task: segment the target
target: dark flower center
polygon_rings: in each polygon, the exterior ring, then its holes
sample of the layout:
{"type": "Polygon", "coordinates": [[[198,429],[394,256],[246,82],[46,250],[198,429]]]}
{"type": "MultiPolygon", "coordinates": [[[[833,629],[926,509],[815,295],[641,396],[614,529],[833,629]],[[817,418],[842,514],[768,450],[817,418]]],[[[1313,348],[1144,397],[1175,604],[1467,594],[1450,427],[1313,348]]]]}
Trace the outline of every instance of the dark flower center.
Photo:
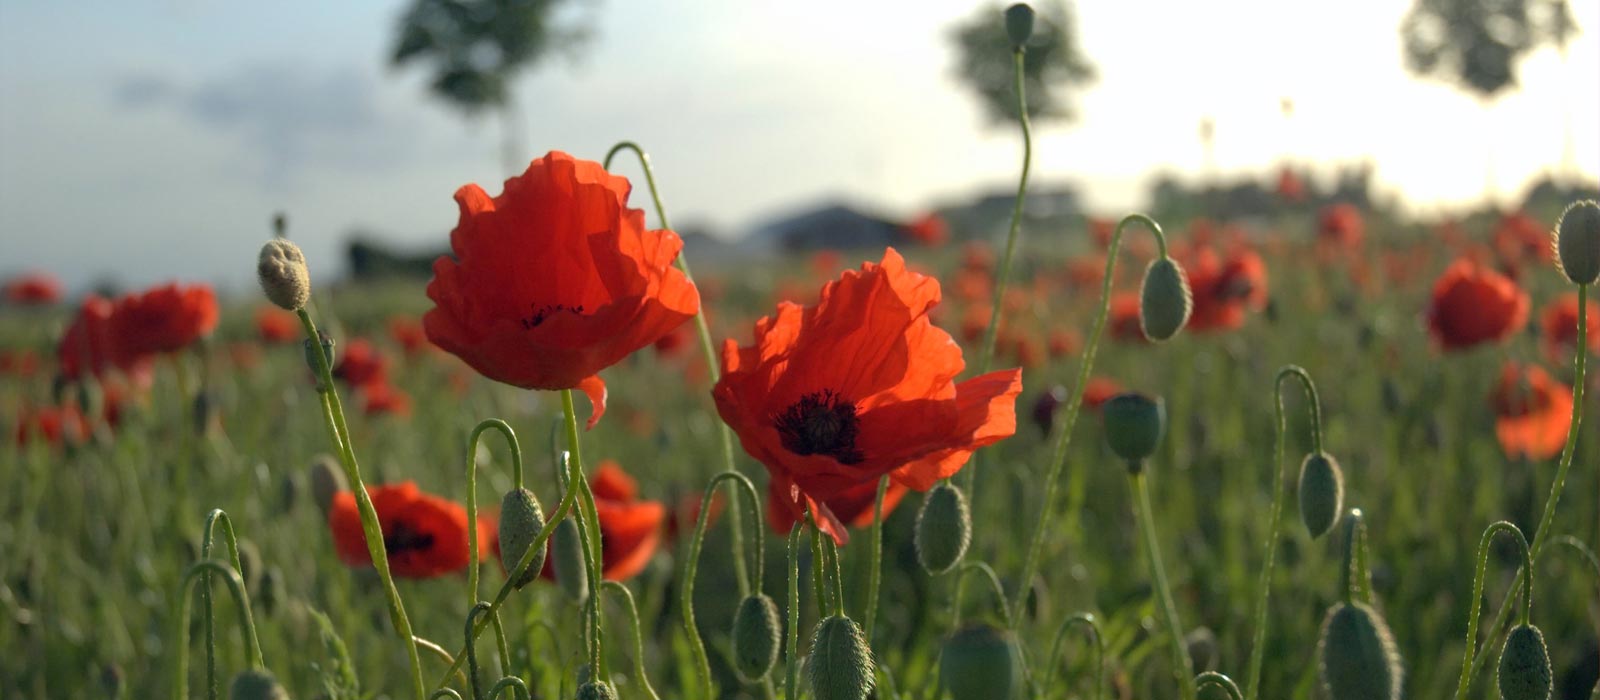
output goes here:
{"type": "Polygon", "coordinates": [[[538,326],[555,313],[562,312],[572,313],[581,315],[585,308],[581,304],[570,307],[564,304],[552,304],[541,307],[533,306],[533,312],[531,316],[519,320],[525,330],[530,330],[538,326]]]}
{"type": "Polygon", "coordinates": [[[832,390],[824,390],[806,395],[783,411],[774,422],[783,446],[791,452],[799,456],[827,455],[844,464],[857,464],[865,458],[856,445],[859,428],[859,420],[854,403],[845,399],[832,390]]]}
{"type": "Polygon", "coordinates": [[[389,534],[384,536],[384,544],[385,550],[389,555],[394,555],[409,551],[424,551],[433,547],[434,539],[433,534],[414,531],[404,523],[394,525],[389,534]]]}

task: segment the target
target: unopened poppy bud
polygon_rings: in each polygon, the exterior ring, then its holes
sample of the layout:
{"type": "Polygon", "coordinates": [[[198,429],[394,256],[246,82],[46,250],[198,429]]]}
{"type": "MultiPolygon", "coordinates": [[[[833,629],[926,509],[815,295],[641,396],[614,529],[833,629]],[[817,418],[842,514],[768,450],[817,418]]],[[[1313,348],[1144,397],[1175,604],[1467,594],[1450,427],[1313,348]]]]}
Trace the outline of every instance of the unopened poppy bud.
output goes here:
{"type": "Polygon", "coordinates": [[[588,581],[584,558],[582,541],[574,517],[565,518],[557,525],[552,537],[552,566],[556,580],[563,591],[576,602],[582,603],[589,596],[588,581]]]}
{"type": "Polygon", "coordinates": [[[1147,339],[1158,342],[1167,340],[1176,335],[1188,321],[1193,305],[1191,289],[1181,266],[1173,259],[1164,256],[1151,262],[1146,270],[1141,289],[1140,321],[1142,330],[1147,339]]]}
{"type": "Polygon", "coordinates": [[[616,700],[617,696],[616,692],[609,684],[601,682],[589,682],[581,685],[579,688],[576,696],[577,700],[616,700]]]}
{"type": "Polygon", "coordinates": [[[928,573],[936,575],[947,572],[959,563],[970,543],[971,525],[969,508],[962,490],[948,483],[942,483],[928,493],[917,516],[913,541],[919,562],[928,573]]]}
{"type": "Polygon", "coordinates": [[[274,236],[278,238],[286,238],[287,234],[287,218],[285,212],[276,212],[273,218],[272,225],[274,236]]]}
{"type": "Polygon", "coordinates": [[[298,246],[284,238],[276,238],[263,245],[258,262],[258,278],[266,297],[274,304],[286,310],[295,311],[304,308],[310,297],[311,289],[309,274],[305,258],[298,246]]]}
{"type": "Polygon", "coordinates": [[[870,649],[859,626],[847,617],[835,615],[818,622],[813,634],[810,657],[807,663],[807,673],[813,700],[867,700],[875,686],[875,673],[870,649]]]}
{"type": "Polygon", "coordinates": [[[329,455],[321,454],[313,459],[309,472],[310,490],[314,500],[325,515],[329,512],[332,502],[338,493],[349,490],[348,482],[339,462],[329,455]]]}
{"type": "Polygon", "coordinates": [[[309,338],[303,341],[303,347],[305,360],[316,382],[316,387],[319,392],[324,392],[330,389],[322,384],[320,366],[318,362],[316,353],[319,346],[330,370],[335,366],[336,354],[335,341],[320,330],[318,332],[320,343],[314,344],[309,338]]]}
{"type": "MultiPolygon", "coordinates": [[[[501,548],[501,562],[508,575],[513,573],[517,565],[532,545],[538,534],[544,527],[544,518],[540,505],[532,492],[525,488],[516,488],[506,493],[502,500],[498,529],[501,548]]],[[[531,563],[521,576],[514,579],[513,584],[518,590],[535,579],[542,570],[546,552],[541,548],[534,556],[531,563]]]]}
{"type": "Polygon", "coordinates": [[[1123,393],[1108,399],[1101,407],[1101,413],[1108,442],[1114,453],[1129,462],[1129,469],[1134,472],[1140,471],[1144,460],[1153,455],[1164,433],[1166,417],[1163,400],[1136,393],[1123,393]]]}
{"type": "Polygon", "coordinates": [[[966,626],[955,632],[944,642],[940,656],[940,676],[944,689],[953,700],[1013,700],[1018,697],[1023,686],[1021,667],[1014,637],[1008,632],[983,622],[966,626]]]}
{"type": "Polygon", "coordinates": [[[1205,671],[1215,670],[1218,654],[1218,643],[1214,632],[1207,627],[1202,626],[1190,631],[1184,638],[1184,643],[1192,662],[1194,670],[1205,671]]]}
{"type": "Polygon", "coordinates": [[[1319,673],[1330,700],[1398,700],[1402,681],[1399,657],[1393,637],[1380,615],[1363,603],[1338,603],[1329,612],[1323,622],[1319,644],[1319,673]]]}
{"type": "Polygon", "coordinates": [[[1005,10],[1005,27],[1009,38],[1014,48],[1022,48],[1031,37],[1034,28],[1035,12],[1027,3],[1017,3],[1012,5],[1005,10]]]}
{"type": "Polygon", "coordinates": [[[773,600],[765,594],[757,593],[744,598],[735,617],[732,638],[735,661],[735,671],[745,683],[756,683],[766,676],[775,664],[778,656],[781,632],[778,610],[773,600]]]}
{"type": "Polygon", "coordinates": [[[229,700],[289,700],[289,694],[270,672],[261,668],[252,668],[241,672],[233,678],[229,692],[229,700]]]}
{"type": "Polygon", "coordinates": [[[1581,200],[1570,205],[1563,211],[1556,225],[1554,245],[1558,266],[1569,280],[1580,285],[1594,283],[1600,276],[1600,204],[1593,200],[1581,200]]]}
{"type": "Polygon", "coordinates": [[[1341,518],[1344,490],[1342,469],[1332,456],[1320,451],[1306,456],[1301,466],[1298,484],[1299,510],[1301,520],[1313,538],[1319,538],[1333,528],[1341,518]]]}
{"type": "Polygon", "coordinates": [[[1546,644],[1540,629],[1531,625],[1518,625],[1508,635],[1499,664],[1498,685],[1502,700],[1548,700],[1552,692],[1552,673],[1546,644]]]}

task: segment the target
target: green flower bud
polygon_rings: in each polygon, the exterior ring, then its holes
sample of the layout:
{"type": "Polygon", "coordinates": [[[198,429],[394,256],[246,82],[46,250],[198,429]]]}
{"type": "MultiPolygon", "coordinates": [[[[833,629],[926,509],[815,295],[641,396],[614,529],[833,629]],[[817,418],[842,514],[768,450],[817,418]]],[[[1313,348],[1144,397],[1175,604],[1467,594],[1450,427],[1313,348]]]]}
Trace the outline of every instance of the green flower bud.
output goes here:
{"type": "Polygon", "coordinates": [[[1397,700],[1400,696],[1402,680],[1400,661],[1393,637],[1379,613],[1361,603],[1339,603],[1330,609],[1323,622],[1319,644],[1319,673],[1330,700],[1397,700]]]}
{"type": "Polygon", "coordinates": [[[1162,399],[1135,393],[1125,393],[1114,396],[1103,403],[1100,409],[1108,442],[1116,455],[1128,461],[1130,470],[1137,472],[1142,468],[1142,462],[1153,455],[1164,433],[1166,416],[1162,399]]]}
{"type": "Polygon", "coordinates": [[[229,700],[289,700],[289,694],[267,669],[253,668],[241,672],[233,678],[229,692],[229,700]]]}
{"type": "Polygon", "coordinates": [[[1530,625],[1519,625],[1513,629],[1507,638],[1499,664],[1498,684],[1502,700],[1548,700],[1552,692],[1552,674],[1547,648],[1542,634],[1537,627],[1530,625]]]}
{"type": "Polygon", "coordinates": [[[1181,265],[1169,257],[1162,257],[1151,262],[1146,270],[1141,289],[1141,325],[1144,335],[1151,341],[1165,341],[1176,335],[1188,321],[1193,305],[1191,289],[1181,265]]]}
{"type": "Polygon", "coordinates": [[[562,520],[557,526],[552,536],[552,566],[556,580],[562,590],[576,602],[580,603],[586,600],[589,594],[589,587],[582,542],[574,516],[562,520]]]}
{"type": "Polygon", "coordinates": [[[1024,686],[1016,642],[1012,634],[985,623],[969,624],[955,632],[944,642],[940,658],[940,676],[943,687],[953,700],[1015,700],[1024,686]]]}
{"type": "Polygon", "coordinates": [[[1030,6],[1024,3],[1017,3],[1012,5],[1005,10],[1005,29],[1014,48],[1022,48],[1031,37],[1034,28],[1035,12],[1030,6]]]}
{"type": "Polygon", "coordinates": [[[875,673],[870,649],[864,638],[860,627],[846,616],[834,615],[819,622],[813,634],[810,656],[807,663],[807,673],[813,700],[867,700],[875,686],[875,673]]]}
{"type": "Polygon", "coordinates": [[[1344,488],[1342,470],[1336,460],[1330,455],[1320,452],[1313,454],[1308,454],[1301,466],[1298,485],[1299,506],[1301,520],[1313,538],[1319,538],[1331,530],[1338,522],[1342,513],[1343,494],[1344,488]]]}
{"type": "Polygon", "coordinates": [[[1593,200],[1582,200],[1569,205],[1560,215],[1554,233],[1554,245],[1559,269],[1575,284],[1592,284],[1600,277],[1600,204],[1593,200]]]}
{"type": "Polygon", "coordinates": [[[773,600],[764,594],[757,593],[746,597],[742,602],[735,617],[732,638],[735,661],[735,670],[740,679],[748,683],[757,683],[770,672],[778,659],[781,631],[778,610],[773,600]]]}
{"type": "Polygon", "coordinates": [[[315,501],[325,515],[329,512],[333,500],[336,494],[350,489],[341,465],[333,456],[320,454],[313,458],[309,473],[310,490],[315,501]]]}
{"type": "Polygon", "coordinates": [[[945,483],[937,486],[928,493],[917,516],[914,543],[919,563],[928,573],[936,575],[949,571],[959,563],[970,543],[971,527],[969,507],[962,491],[951,484],[945,483]]]}
{"type": "Polygon", "coordinates": [[[616,700],[617,696],[616,692],[609,684],[601,682],[588,682],[581,685],[578,689],[576,696],[577,700],[616,700]]]}
{"type": "Polygon", "coordinates": [[[304,358],[316,382],[315,386],[319,392],[327,392],[330,388],[322,384],[320,376],[321,371],[317,361],[316,353],[318,345],[327,361],[330,370],[336,365],[336,342],[325,333],[319,330],[318,332],[320,344],[313,344],[309,338],[303,341],[304,358]]]}
{"type": "Polygon", "coordinates": [[[258,262],[258,279],[267,298],[274,304],[286,310],[294,311],[304,308],[310,297],[311,287],[308,269],[304,255],[297,245],[284,238],[276,238],[267,242],[261,249],[258,262]]]}
{"type": "MultiPolygon", "coordinates": [[[[533,493],[525,488],[516,488],[506,493],[502,500],[498,529],[501,552],[501,561],[508,575],[513,573],[518,563],[527,552],[544,526],[544,519],[540,505],[533,493]]],[[[516,588],[520,589],[535,579],[542,570],[545,554],[542,548],[534,556],[530,565],[513,583],[516,588]]]]}

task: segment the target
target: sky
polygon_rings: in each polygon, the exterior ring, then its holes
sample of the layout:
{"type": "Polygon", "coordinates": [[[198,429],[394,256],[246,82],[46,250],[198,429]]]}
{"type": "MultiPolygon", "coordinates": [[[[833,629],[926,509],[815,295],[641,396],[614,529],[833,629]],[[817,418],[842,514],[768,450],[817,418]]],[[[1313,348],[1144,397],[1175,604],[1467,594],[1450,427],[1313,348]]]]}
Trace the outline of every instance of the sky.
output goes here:
{"type": "MultiPolygon", "coordinates": [[[[467,118],[428,96],[422,70],[393,70],[385,60],[404,1],[6,0],[0,3],[0,275],[28,269],[50,270],[75,287],[108,277],[133,286],[173,279],[247,285],[272,213],[284,211],[316,274],[341,268],[344,236],[358,228],[419,250],[443,247],[456,217],[454,189],[476,181],[493,193],[505,177],[499,121],[467,118]]],[[[558,149],[598,161],[616,140],[633,139],[649,149],[673,221],[730,233],[824,200],[843,198],[895,217],[1013,185],[1021,154],[1016,132],[987,123],[978,103],[954,77],[948,30],[979,7],[975,2],[579,1],[572,17],[591,25],[595,36],[577,55],[539,66],[515,84],[527,159],[558,149]]],[[[1078,2],[1081,40],[1100,77],[1079,99],[1080,121],[1036,128],[1035,182],[1076,185],[1093,212],[1117,216],[1143,203],[1149,176],[1165,171],[1193,178],[1208,170],[1197,133],[1202,118],[1215,120],[1216,170],[1222,176],[1270,173],[1287,158],[1330,180],[1337,169],[1371,163],[1379,187],[1416,214],[1431,214],[1479,201],[1487,189],[1508,200],[1530,179],[1563,166],[1564,139],[1573,138],[1570,168],[1594,180],[1600,168],[1600,0],[1570,0],[1581,27],[1564,60],[1551,48],[1532,54],[1520,65],[1521,88],[1487,107],[1445,84],[1414,81],[1403,69],[1397,29],[1409,2],[1287,3],[1276,0],[1078,2]],[[1287,120],[1278,107],[1285,96],[1296,106],[1287,120]]]]}

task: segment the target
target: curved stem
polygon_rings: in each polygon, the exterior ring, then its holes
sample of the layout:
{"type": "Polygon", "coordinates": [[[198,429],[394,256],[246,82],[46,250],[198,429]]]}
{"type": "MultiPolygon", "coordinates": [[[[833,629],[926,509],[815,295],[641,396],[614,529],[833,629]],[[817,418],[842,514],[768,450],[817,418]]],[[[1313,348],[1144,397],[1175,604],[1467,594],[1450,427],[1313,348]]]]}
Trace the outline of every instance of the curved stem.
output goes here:
{"type": "Polygon", "coordinates": [[[1096,617],[1091,613],[1079,613],[1071,616],[1062,622],[1057,631],[1051,646],[1049,655],[1046,660],[1048,664],[1043,688],[1052,688],[1060,652],[1065,636],[1072,626],[1081,624],[1087,629],[1094,648],[1096,671],[1093,683],[1094,690],[1091,697],[1098,700],[1104,696],[1105,652],[1104,640],[1096,617]]]}
{"type": "Polygon", "coordinates": [[[872,540],[869,567],[869,578],[864,626],[864,631],[869,647],[872,643],[879,599],[881,559],[882,555],[883,508],[890,477],[886,474],[880,478],[874,503],[873,518],[871,533],[872,540]]]}
{"type": "Polygon", "coordinates": [[[806,521],[806,525],[810,531],[811,561],[812,578],[814,593],[814,600],[819,611],[819,615],[824,617],[835,608],[830,597],[831,590],[826,584],[826,560],[822,549],[820,529],[816,527],[808,511],[806,521]]]}
{"type": "MultiPolygon", "coordinates": [[[[684,629],[697,664],[697,670],[705,697],[712,697],[714,693],[707,654],[695,622],[693,593],[700,555],[716,490],[723,482],[730,482],[737,496],[743,496],[745,503],[750,509],[754,524],[761,522],[760,506],[755,488],[748,478],[735,471],[726,471],[712,477],[705,491],[684,568],[680,594],[684,629]]],[[[754,529],[756,582],[753,590],[762,591],[761,574],[764,567],[764,535],[758,524],[754,529]]],[[[735,557],[742,555],[736,551],[735,557]]],[[[733,509],[738,510],[737,502],[733,509]]]]}
{"type": "Polygon", "coordinates": [[[526,682],[516,676],[504,676],[491,688],[487,697],[491,700],[499,698],[504,689],[509,688],[513,689],[513,696],[514,700],[518,698],[525,700],[532,696],[526,682]]]}
{"type": "Polygon", "coordinates": [[[218,574],[226,584],[235,601],[238,612],[241,635],[246,643],[249,658],[253,668],[265,668],[261,650],[243,581],[238,573],[223,562],[205,559],[190,566],[180,584],[176,620],[173,636],[178,645],[174,667],[174,697],[183,700],[187,699],[187,658],[190,594],[194,586],[204,574],[218,574]]]}
{"type": "MultiPolygon", "coordinates": [[[[523,488],[523,464],[520,446],[513,430],[503,419],[488,419],[479,423],[470,434],[467,464],[467,491],[466,504],[468,523],[477,523],[476,479],[478,447],[483,433],[491,429],[500,431],[505,437],[512,452],[514,488],[523,488]]],[[[477,527],[468,527],[469,556],[468,575],[469,602],[479,601],[480,561],[480,547],[477,527]]]]}
{"type": "Polygon", "coordinates": [[[1341,598],[1347,604],[1357,600],[1370,606],[1373,602],[1371,579],[1367,553],[1366,530],[1363,512],[1358,508],[1348,509],[1345,519],[1345,543],[1342,562],[1341,598]]]}
{"type": "Polygon", "coordinates": [[[1315,385],[1306,370],[1293,364],[1279,369],[1274,382],[1274,390],[1277,422],[1275,459],[1271,464],[1273,475],[1273,486],[1269,518],[1268,538],[1264,546],[1263,559],[1264,563],[1258,586],[1252,618],[1253,635],[1250,659],[1245,680],[1245,698],[1255,698],[1263,661],[1267,627],[1267,611],[1277,543],[1282,529],[1287,422],[1284,408],[1283,382],[1290,377],[1298,379],[1305,392],[1312,436],[1312,449],[1314,454],[1322,453],[1320,406],[1320,399],[1315,385]]]}
{"type": "Polygon", "coordinates": [[[439,688],[428,695],[426,700],[438,700],[441,698],[450,698],[454,700],[463,700],[458,692],[449,688],[439,688]]]}
{"type": "MultiPolygon", "coordinates": [[[[202,613],[204,620],[204,640],[206,648],[207,676],[207,692],[209,697],[216,698],[218,693],[215,645],[215,628],[210,573],[202,573],[201,578],[202,613]]],[[[202,560],[210,559],[216,525],[221,524],[229,550],[233,567],[242,574],[243,569],[239,554],[237,540],[231,520],[222,509],[213,509],[207,516],[202,536],[201,555],[202,560]]]]}
{"type": "MultiPolygon", "coordinates": [[[[452,666],[456,663],[456,659],[444,648],[436,643],[419,636],[413,636],[413,643],[420,649],[431,653],[438,657],[448,665],[452,666]]],[[[465,686],[468,682],[465,674],[458,670],[455,673],[456,678],[465,686]]]]}
{"type": "Polygon", "coordinates": [[[797,649],[799,642],[799,597],[798,554],[799,542],[803,528],[798,524],[791,531],[788,537],[788,616],[786,654],[786,700],[797,700],[797,649]]]}
{"type": "MultiPolygon", "coordinates": [[[[1457,689],[1454,697],[1459,700],[1464,697],[1471,684],[1471,662],[1476,652],[1478,621],[1490,544],[1496,534],[1504,533],[1512,536],[1519,548],[1523,559],[1523,571],[1533,572],[1533,560],[1529,546],[1522,532],[1513,524],[1507,521],[1499,521],[1488,526],[1482,535],[1477,553],[1473,593],[1470,604],[1466,640],[1466,650],[1457,689]]],[[[1520,581],[1522,592],[1522,624],[1527,624],[1531,614],[1532,576],[1521,576],[1520,581]]]]}
{"type": "Polygon", "coordinates": [[[1184,641],[1183,629],[1172,597],[1156,534],[1148,493],[1147,483],[1142,472],[1130,472],[1129,478],[1134,497],[1135,515],[1144,540],[1164,621],[1167,628],[1174,675],[1180,685],[1181,697],[1185,700],[1195,700],[1196,691],[1192,675],[1192,663],[1184,641]]]}
{"type": "Polygon", "coordinates": [[[1600,557],[1584,543],[1573,535],[1562,535],[1554,538],[1547,544],[1552,547],[1559,545],[1566,546],[1579,554],[1589,566],[1598,586],[1600,586],[1600,557]]]}
{"type": "Polygon", "coordinates": [[[624,604],[628,618],[632,624],[634,643],[634,671],[646,692],[652,700],[660,700],[648,677],[644,662],[644,648],[641,627],[638,613],[634,598],[629,589],[618,581],[605,581],[602,585],[602,590],[610,591],[621,599],[624,604]]]}
{"type": "Polygon", "coordinates": [[[1019,46],[1013,50],[1013,83],[1023,143],[1023,159],[1004,252],[995,286],[989,321],[983,336],[977,370],[980,375],[989,371],[993,359],[1005,292],[1008,285],[1015,250],[1019,235],[1032,159],[1032,136],[1025,95],[1024,49],[1019,46]]]}
{"type": "MultiPolygon", "coordinates": [[[[1013,620],[1003,586],[994,570],[987,563],[976,561],[965,561],[960,564],[958,575],[958,580],[965,580],[968,574],[975,572],[981,573],[990,585],[996,608],[1000,613],[1008,629],[1013,629],[1013,620]]],[[[952,612],[953,619],[952,627],[959,627],[961,618],[961,599],[956,599],[952,612]]]]}
{"type": "Polygon", "coordinates": [[[464,627],[464,637],[466,644],[466,655],[468,667],[469,687],[473,700],[484,700],[479,684],[480,671],[477,659],[474,629],[474,624],[480,613],[490,612],[491,608],[487,602],[479,601],[474,604],[466,617],[464,627]]]}
{"type": "Polygon", "coordinates": [[[1195,680],[1196,689],[1203,689],[1209,686],[1221,687],[1231,700],[1243,700],[1244,698],[1236,684],[1226,675],[1211,670],[1198,675],[1195,680]]]}
{"type": "Polygon", "coordinates": [[[1047,472],[1040,515],[1035,521],[1033,533],[1030,539],[1014,604],[1013,619],[1024,620],[1021,608],[1027,601],[1026,593],[1036,572],[1043,545],[1046,527],[1054,521],[1052,510],[1059,479],[1075,424],[1079,414],[1084,394],[1108,317],[1116,262],[1124,231],[1130,224],[1139,223],[1148,228],[1155,237],[1161,256],[1166,254],[1165,237],[1158,223],[1146,215],[1134,214],[1123,218],[1115,228],[1107,250],[1106,266],[1102,284],[1101,305],[1084,352],[1075,387],[1066,405],[1067,413],[1055,436],[1056,440],[1047,472]]]}

